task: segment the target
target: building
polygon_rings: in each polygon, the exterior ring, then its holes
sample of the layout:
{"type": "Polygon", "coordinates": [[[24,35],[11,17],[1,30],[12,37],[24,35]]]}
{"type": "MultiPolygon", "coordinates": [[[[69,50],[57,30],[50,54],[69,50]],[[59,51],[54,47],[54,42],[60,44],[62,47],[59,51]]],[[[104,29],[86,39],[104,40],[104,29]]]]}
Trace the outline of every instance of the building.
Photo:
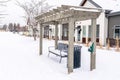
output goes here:
{"type": "MultiPolygon", "coordinates": [[[[92,0],[83,0],[80,4],[80,6],[86,7],[97,8],[102,8],[102,12],[98,18],[97,18],[96,33],[96,41],[98,44],[99,46],[99,44],[105,46],[106,45],[106,41],[108,28],[108,19],[106,15],[110,13],[111,11],[112,10],[103,9],[102,7],[92,0]]],[[[82,43],[88,43],[88,42],[91,38],[91,32],[94,30],[91,30],[91,26],[90,23],[91,25],[91,20],[86,20],[88,21],[83,21],[79,22],[79,24],[77,25],[81,26],[81,31],[82,29],[81,33],[80,40],[82,43]]],[[[77,35],[76,37],[76,42],[77,40],[77,35]]]]}
{"type": "MultiPolygon", "coordinates": [[[[107,15],[111,13],[110,12],[114,9],[113,8],[116,10],[119,8],[115,8],[119,6],[116,6],[112,3],[115,3],[115,1],[111,1],[107,0],[103,2],[102,0],[101,1],[99,0],[82,0],[79,6],[81,7],[82,5],[82,7],[95,8],[102,9],[102,13],[100,15],[97,19],[96,32],[97,33],[96,36],[97,37],[96,40],[97,44],[100,45],[105,46],[107,41],[106,42],[108,35],[108,19],[107,15]],[[109,1],[109,5],[105,5],[108,3],[109,1]]],[[[85,43],[85,44],[89,42],[91,39],[91,35],[92,37],[91,33],[93,30],[91,28],[91,20],[87,20],[83,21],[79,21],[75,22],[74,37],[74,41],[76,42],[85,43]]],[[[68,28],[68,24],[66,22],[62,22],[61,24],[60,22],[58,33],[58,39],[61,40],[68,40],[68,32],[69,34],[68,28]],[[63,27],[60,27],[61,26],[63,27]]],[[[55,31],[55,27],[52,25],[46,25],[48,26],[44,27],[44,39],[45,37],[50,39],[51,38],[55,39],[54,38],[55,34],[54,29],[55,31]]]]}
{"type": "MultiPolygon", "coordinates": [[[[110,41],[110,45],[113,46],[117,43],[114,42],[117,40],[115,40],[117,37],[120,38],[120,12],[114,12],[108,15],[108,37],[110,41]]],[[[120,41],[119,40],[119,42],[120,42],[120,41]]]]}

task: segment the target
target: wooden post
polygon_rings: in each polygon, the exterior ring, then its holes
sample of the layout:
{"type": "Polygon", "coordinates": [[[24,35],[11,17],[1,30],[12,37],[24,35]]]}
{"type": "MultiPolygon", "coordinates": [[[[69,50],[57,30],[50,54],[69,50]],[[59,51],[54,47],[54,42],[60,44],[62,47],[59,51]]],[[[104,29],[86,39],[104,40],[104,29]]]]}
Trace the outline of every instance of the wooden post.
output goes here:
{"type": "Polygon", "coordinates": [[[74,18],[70,18],[69,21],[69,28],[68,26],[69,30],[68,28],[69,32],[69,43],[68,56],[68,62],[67,60],[68,64],[68,73],[69,75],[72,71],[73,73],[73,67],[74,61],[73,63],[74,58],[73,60],[74,56],[73,58],[74,50],[74,18]]]}
{"type": "Polygon", "coordinates": [[[111,49],[110,48],[110,41],[108,37],[108,39],[107,43],[108,41],[107,46],[107,50],[111,49]]]}
{"type": "Polygon", "coordinates": [[[101,38],[99,43],[100,47],[98,48],[103,49],[102,43],[101,38]]]}
{"type": "Polygon", "coordinates": [[[53,39],[51,37],[51,29],[49,29],[49,40],[53,39]]]}
{"type": "Polygon", "coordinates": [[[116,40],[116,51],[119,51],[119,39],[117,35],[116,40]]]}
{"type": "Polygon", "coordinates": [[[96,19],[94,18],[92,19],[91,20],[92,28],[93,32],[92,30],[92,36],[91,41],[94,42],[94,49],[93,53],[90,54],[90,71],[91,71],[96,68],[96,19]]]}
{"type": "Polygon", "coordinates": [[[86,37],[86,47],[90,46],[89,45],[88,37],[86,37]]]}
{"type": "Polygon", "coordinates": [[[55,48],[57,48],[58,38],[58,22],[55,22],[55,48]]]}
{"type": "Polygon", "coordinates": [[[86,27],[86,47],[89,47],[89,27],[86,27]]]}
{"type": "Polygon", "coordinates": [[[40,24],[40,31],[39,44],[39,55],[42,55],[42,46],[43,42],[42,31],[43,31],[42,28],[43,27],[41,23],[40,24]]]}

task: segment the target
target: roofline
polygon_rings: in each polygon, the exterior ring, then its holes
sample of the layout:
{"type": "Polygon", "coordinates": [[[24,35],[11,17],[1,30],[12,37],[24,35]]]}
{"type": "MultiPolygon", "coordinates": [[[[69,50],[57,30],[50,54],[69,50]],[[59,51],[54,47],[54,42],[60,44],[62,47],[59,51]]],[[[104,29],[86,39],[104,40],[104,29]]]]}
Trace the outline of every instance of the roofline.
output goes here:
{"type": "Polygon", "coordinates": [[[106,15],[107,14],[110,14],[112,10],[105,10],[106,15]]]}
{"type": "Polygon", "coordinates": [[[116,12],[115,12],[108,14],[108,17],[115,16],[116,16],[120,15],[120,11],[116,12]]]}
{"type": "Polygon", "coordinates": [[[83,6],[87,0],[82,0],[80,4],[80,6],[83,6]]]}
{"type": "Polygon", "coordinates": [[[87,1],[91,2],[92,4],[99,8],[103,8],[101,6],[96,3],[92,0],[83,0],[80,4],[80,6],[84,6],[84,5],[86,2],[87,1]]]}

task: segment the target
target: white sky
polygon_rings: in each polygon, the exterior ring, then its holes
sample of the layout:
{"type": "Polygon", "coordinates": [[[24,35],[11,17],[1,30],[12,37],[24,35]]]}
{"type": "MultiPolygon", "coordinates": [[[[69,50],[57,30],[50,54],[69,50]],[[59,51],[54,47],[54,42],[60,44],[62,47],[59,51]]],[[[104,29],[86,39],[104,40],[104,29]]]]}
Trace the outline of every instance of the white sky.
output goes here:
{"type": "MultiPolygon", "coordinates": [[[[24,12],[22,8],[21,8],[16,5],[15,4],[15,0],[11,0],[11,1],[7,3],[7,7],[1,7],[0,9],[3,8],[5,13],[9,15],[5,15],[5,16],[4,20],[3,18],[1,24],[9,24],[10,22],[15,23],[20,23],[22,26],[25,25],[25,21],[24,18],[21,17],[24,16],[24,12]]],[[[77,1],[73,0],[47,0],[47,1],[50,5],[59,6],[62,4],[64,4],[68,5],[66,4],[71,5],[76,5],[77,4],[78,6],[81,1],[82,0],[75,0],[77,1]]],[[[21,2],[22,1],[24,0],[19,0],[17,0],[21,2]]],[[[26,1],[28,0],[25,0],[26,1]]]]}
{"type": "MultiPolygon", "coordinates": [[[[14,23],[20,23],[22,26],[25,25],[25,21],[24,18],[21,17],[24,16],[24,11],[21,9],[23,8],[21,8],[16,5],[15,4],[15,0],[11,0],[11,1],[7,3],[7,7],[1,7],[0,5],[0,12],[3,8],[3,11],[7,14],[9,15],[5,15],[5,18],[1,19],[0,20],[0,24],[7,24],[11,22],[14,23]],[[1,21],[2,19],[2,23],[1,21]]],[[[100,6],[107,7],[107,9],[110,8],[110,9],[114,9],[118,10],[120,6],[118,3],[120,2],[120,1],[116,0],[93,0],[96,2],[100,4],[100,6]]],[[[82,0],[47,0],[48,4],[56,6],[59,6],[63,4],[66,5],[74,5],[78,6],[82,0]]],[[[17,0],[21,2],[22,1],[28,1],[26,0],[17,0]]]]}

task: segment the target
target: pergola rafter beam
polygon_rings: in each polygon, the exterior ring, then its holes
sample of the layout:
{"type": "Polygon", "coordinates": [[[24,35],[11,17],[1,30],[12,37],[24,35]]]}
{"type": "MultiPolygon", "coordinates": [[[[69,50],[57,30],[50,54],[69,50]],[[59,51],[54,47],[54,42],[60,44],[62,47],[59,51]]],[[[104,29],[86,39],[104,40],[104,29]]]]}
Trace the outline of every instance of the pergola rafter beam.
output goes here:
{"type": "Polygon", "coordinates": [[[62,5],[61,7],[57,7],[57,9],[50,10],[50,11],[41,15],[35,18],[38,19],[40,20],[38,21],[42,21],[44,23],[51,21],[53,21],[65,18],[69,17],[74,16],[74,18],[79,18],[75,20],[82,20],[80,18],[84,17],[82,18],[86,19],[90,18],[89,19],[92,17],[97,18],[99,16],[100,12],[100,11],[101,10],[97,9],[92,10],[92,8],[87,8],[85,9],[84,7],[80,8],[82,7],[70,6],[62,5]],[[85,17],[87,18],[84,18],[85,17]]]}

